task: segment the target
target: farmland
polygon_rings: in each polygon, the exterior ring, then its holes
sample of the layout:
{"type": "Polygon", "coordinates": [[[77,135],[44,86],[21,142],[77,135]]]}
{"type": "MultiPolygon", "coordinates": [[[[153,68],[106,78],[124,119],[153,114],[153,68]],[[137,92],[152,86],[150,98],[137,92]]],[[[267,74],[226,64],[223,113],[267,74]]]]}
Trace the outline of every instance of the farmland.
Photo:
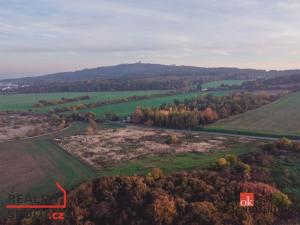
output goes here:
{"type": "MultiPolygon", "coordinates": [[[[205,134],[196,132],[139,127],[122,125],[118,123],[105,123],[98,124],[98,133],[88,135],[83,133],[87,124],[74,122],[71,126],[57,133],[28,139],[2,143],[0,147],[0,176],[1,190],[0,204],[4,205],[9,193],[20,193],[51,194],[57,192],[53,181],[57,180],[69,191],[82,182],[101,176],[130,175],[138,174],[143,175],[148,173],[154,168],[159,168],[166,174],[179,171],[186,171],[211,167],[216,160],[230,153],[241,156],[246,154],[257,148],[257,143],[250,139],[237,137],[226,137],[218,134],[205,134]],[[181,141],[173,145],[167,144],[166,137],[171,133],[175,133],[181,141]]],[[[217,91],[215,92],[197,92],[173,95],[106,105],[100,107],[83,110],[77,112],[94,112],[98,118],[103,118],[106,112],[113,112],[122,117],[130,115],[138,106],[149,107],[158,107],[164,103],[173,103],[174,99],[181,101],[185,99],[208,94],[223,96],[234,91],[217,91]]],[[[72,97],[89,95],[91,99],[79,101],[86,103],[127,96],[131,96],[137,92],[120,92],[90,93],[68,93],[44,94],[40,95],[34,94],[21,104],[21,99],[15,105],[4,99],[13,97],[14,95],[3,96],[1,110],[28,111],[40,99],[46,99],[51,100],[63,97],[72,97]]],[[[292,114],[300,110],[300,104],[296,101],[300,97],[298,93],[283,98],[269,105],[234,117],[236,119],[263,109],[262,114],[268,117],[267,112],[272,111],[274,115],[284,109],[286,113],[292,114]]],[[[59,105],[37,108],[33,108],[46,112],[53,107],[60,107],[68,105],[79,104],[74,102],[59,105]]],[[[291,176],[295,177],[295,166],[292,164],[291,176]]],[[[138,92],[141,96],[158,92],[138,92]]],[[[286,168],[286,165],[281,165],[277,167],[286,168]]],[[[276,168],[273,173],[280,173],[276,168]]],[[[296,113],[293,121],[298,118],[296,113]]],[[[277,120],[281,120],[279,116],[284,114],[279,114],[277,120]]],[[[292,129],[288,126],[285,131],[292,129]]],[[[293,190],[287,191],[294,194],[293,190]]],[[[257,120],[256,116],[251,120],[257,120]]],[[[281,126],[285,125],[281,122],[281,126]]]]}
{"type": "Polygon", "coordinates": [[[91,179],[96,175],[93,169],[67,153],[58,146],[53,140],[57,136],[68,135],[76,133],[82,130],[86,126],[83,124],[75,124],[69,129],[67,129],[59,133],[31,139],[11,142],[1,143],[0,150],[0,184],[1,182],[0,190],[1,194],[0,201],[1,208],[3,207],[9,193],[25,193],[48,194],[57,192],[54,182],[56,180],[60,182],[64,187],[69,189],[82,182],[91,179]]]}
{"type": "Polygon", "coordinates": [[[87,111],[95,113],[97,117],[103,118],[105,114],[105,112],[113,112],[117,114],[119,116],[127,116],[133,113],[136,108],[136,107],[140,106],[141,107],[158,107],[162,104],[164,103],[168,104],[169,103],[173,103],[175,99],[182,101],[187,98],[192,98],[201,95],[206,94],[210,94],[218,96],[222,96],[231,93],[230,91],[216,91],[218,92],[195,93],[197,92],[190,93],[180,94],[172,96],[166,96],[143,100],[129,102],[117,104],[108,105],[96,108],[94,108],[84,111],[87,111]]]}
{"type": "Polygon", "coordinates": [[[297,92],[284,97],[272,103],[252,111],[249,111],[245,113],[222,120],[208,127],[212,129],[230,130],[259,133],[274,134],[280,134],[284,136],[285,134],[292,135],[300,135],[300,100],[300,92],[297,92]]]}
{"type": "MultiPolygon", "coordinates": [[[[63,97],[68,98],[72,98],[84,95],[90,96],[91,98],[87,100],[79,101],[82,103],[87,103],[104,100],[108,99],[112,99],[130,96],[135,95],[147,95],[165,92],[163,91],[116,91],[114,92],[74,92],[52,93],[45,93],[23,94],[19,94],[1,95],[0,102],[0,111],[27,111],[32,108],[33,104],[37,103],[39,99],[40,100],[52,100],[59,99],[63,97]]],[[[57,106],[47,106],[49,107],[44,107],[38,110],[42,112],[47,112],[51,109],[57,106]]],[[[59,106],[69,106],[75,103],[67,103],[59,106]]]]}
{"type": "MultiPolygon", "coordinates": [[[[94,103],[98,101],[109,100],[114,99],[118,99],[135,95],[137,96],[157,94],[167,92],[165,91],[116,91],[114,92],[79,92],[71,93],[73,92],[55,93],[33,94],[24,94],[2,95],[0,99],[0,111],[8,111],[25,112],[32,111],[36,112],[45,113],[49,112],[52,108],[60,108],[64,107],[71,106],[83,103],[94,103]],[[87,95],[91,97],[90,99],[77,101],[78,102],[71,102],[63,104],[47,106],[39,108],[35,108],[32,106],[40,100],[58,100],[62,98],[72,98],[81,96],[83,95],[87,95]]],[[[134,111],[137,106],[141,106],[152,107],[159,106],[163,103],[172,103],[174,99],[183,100],[186,98],[190,98],[204,93],[193,92],[189,93],[186,93],[169,96],[158,97],[150,98],[150,99],[134,101],[116,104],[110,104],[103,106],[81,111],[90,111],[95,113],[99,117],[103,117],[106,112],[114,112],[120,116],[125,116],[129,115],[134,111]]],[[[223,95],[229,93],[225,91],[221,91],[219,92],[211,92],[212,94],[217,95],[223,95]]]]}
{"type": "Polygon", "coordinates": [[[201,86],[204,88],[208,88],[208,89],[221,87],[223,85],[233,86],[234,85],[240,85],[245,81],[243,80],[221,80],[217,81],[213,81],[205,83],[201,86]]]}

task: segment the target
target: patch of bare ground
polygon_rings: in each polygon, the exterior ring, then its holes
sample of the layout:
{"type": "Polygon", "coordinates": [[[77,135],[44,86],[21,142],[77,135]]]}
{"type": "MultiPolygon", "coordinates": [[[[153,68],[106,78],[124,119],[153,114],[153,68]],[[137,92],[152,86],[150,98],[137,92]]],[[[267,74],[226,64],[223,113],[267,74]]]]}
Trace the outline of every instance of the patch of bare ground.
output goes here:
{"type": "Polygon", "coordinates": [[[57,141],[60,146],[70,153],[80,158],[91,165],[98,168],[110,166],[122,162],[142,158],[146,156],[165,154],[171,154],[193,152],[197,152],[220,151],[224,149],[229,137],[216,137],[199,134],[187,131],[177,131],[148,128],[144,128],[133,126],[129,126],[125,128],[111,129],[100,129],[95,135],[79,135],[67,137],[57,141]],[[168,140],[169,136],[176,137],[174,143],[170,143],[168,140]]]}
{"type": "Polygon", "coordinates": [[[56,130],[57,126],[48,116],[44,115],[36,115],[24,113],[0,113],[0,142],[22,139],[29,137],[37,136],[52,132],[56,130]]]}

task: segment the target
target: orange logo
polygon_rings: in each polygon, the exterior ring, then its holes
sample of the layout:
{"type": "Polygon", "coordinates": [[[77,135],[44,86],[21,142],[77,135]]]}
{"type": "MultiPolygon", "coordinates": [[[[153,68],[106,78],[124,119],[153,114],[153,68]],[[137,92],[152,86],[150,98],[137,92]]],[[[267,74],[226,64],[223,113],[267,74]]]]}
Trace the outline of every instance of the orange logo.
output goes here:
{"type": "Polygon", "coordinates": [[[254,207],[254,193],[240,193],[240,206],[245,207],[254,207]]]}

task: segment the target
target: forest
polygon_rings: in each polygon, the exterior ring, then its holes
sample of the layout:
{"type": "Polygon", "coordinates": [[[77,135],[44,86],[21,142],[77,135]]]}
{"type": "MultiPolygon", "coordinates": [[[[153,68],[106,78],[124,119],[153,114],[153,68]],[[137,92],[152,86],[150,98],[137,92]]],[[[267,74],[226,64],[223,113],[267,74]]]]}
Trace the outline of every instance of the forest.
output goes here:
{"type": "Polygon", "coordinates": [[[29,77],[14,79],[1,80],[0,82],[7,83],[11,82],[19,85],[18,89],[7,90],[8,92],[29,93],[54,92],[97,91],[110,91],[133,90],[163,90],[186,89],[192,89],[196,88],[200,89],[202,84],[209,81],[234,79],[243,80],[255,80],[262,77],[269,78],[299,74],[299,70],[291,71],[271,71],[247,69],[229,68],[209,68],[185,66],[167,65],[140,63],[134,63],[132,64],[124,64],[107,67],[101,67],[81,70],[73,72],[65,72],[35,77],[29,77]]]}
{"type": "Polygon", "coordinates": [[[230,116],[246,112],[246,111],[255,109],[262,106],[270,103],[276,100],[281,96],[277,95],[268,95],[264,94],[256,95],[244,92],[242,93],[237,93],[227,96],[217,96],[207,95],[196,97],[198,98],[187,99],[182,102],[175,100],[173,104],[164,104],[157,108],[145,108],[137,107],[132,116],[132,122],[136,124],[142,124],[152,126],[168,127],[184,129],[185,128],[193,128],[198,126],[205,125],[230,116]]]}

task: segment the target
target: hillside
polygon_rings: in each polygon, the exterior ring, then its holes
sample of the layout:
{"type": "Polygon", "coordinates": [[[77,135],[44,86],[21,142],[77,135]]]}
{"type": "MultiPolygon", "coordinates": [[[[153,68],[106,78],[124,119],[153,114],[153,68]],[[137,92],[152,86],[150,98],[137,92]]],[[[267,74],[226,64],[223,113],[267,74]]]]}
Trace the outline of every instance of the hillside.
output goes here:
{"type": "Polygon", "coordinates": [[[275,102],[252,111],[249,111],[245,113],[222,120],[208,127],[211,128],[222,129],[229,130],[235,130],[257,132],[277,133],[296,134],[300,134],[300,100],[300,92],[297,92],[282,98],[275,102]]]}
{"type": "Polygon", "coordinates": [[[23,93],[42,92],[58,92],[91,91],[110,91],[133,90],[159,90],[182,89],[200,89],[202,84],[210,81],[221,80],[248,80],[265,79],[283,76],[295,75],[300,74],[299,70],[275,71],[270,71],[250,69],[228,68],[210,68],[187,66],[166,65],[156,64],[135,63],[133,64],[123,64],[112,66],[101,67],[81,70],[73,72],[65,72],[40,76],[1,80],[0,86],[9,92],[19,92],[23,93]],[[9,84],[11,87],[7,88],[9,84]]]}
{"type": "Polygon", "coordinates": [[[5,82],[28,83],[40,81],[49,82],[60,82],[62,81],[71,82],[94,79],[117,78],[121,77],[124,78],[135,78],[159,76],[206,76],[217,77],[219,76],[228,78],[267,78],[285,76],[300,75],[300,70],[287,70],[279,71],[275,70],[269,71],[264,70],[248,69],[217,67],[213,68],[178,65],[169,65],[145,63],[134,63],[132,64],[122,64],[111,66],[107,66],[92,68],[69,72],[63,72],[33,77],[27,77],[21,78],[0,80],[0,82],[5,82]]]}
{"type": "Polygon", "coordinates": [[[77,71],[71,72],[64,72],[34,77],[29,77],[14,79],[1,80],[5,82],[28,83],[40,81],[47,82],[60,82],[64,81],[71,82],[94,79],[117,78],[117,77],[128,78],[146,77],[161,76],[210,76],[237,76],[241,75],[245,76],[249,76],[265,74],[267,72],[263,70],[246,69],[230,68],[210,68],[187,66],[166,65],[158,64],[135,63],[133,64],[122,64],[114,66],[107,66],[89,69],[85,69],[77,71]]]}

